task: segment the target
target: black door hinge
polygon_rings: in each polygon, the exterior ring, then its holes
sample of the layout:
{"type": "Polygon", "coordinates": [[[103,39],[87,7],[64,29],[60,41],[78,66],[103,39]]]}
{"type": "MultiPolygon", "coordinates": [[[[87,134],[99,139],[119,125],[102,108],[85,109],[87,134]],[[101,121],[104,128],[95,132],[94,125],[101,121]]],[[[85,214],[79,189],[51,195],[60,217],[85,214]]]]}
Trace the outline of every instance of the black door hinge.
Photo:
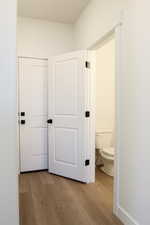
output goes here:
{"type": "Polygon", "coordinates": [[[86,160],[85,161],[85,166],[89,166],[90,164],[90,160],[88,159],[86,160]]]}
{"type": "Polygon", "coordinates": [[[21,112],[21,116],[25,116],[25,112],[21,112]]]}
{"type": "Polygon", "coordinates": [[[53,120],[52,119],[48,119],[47,122],[48,124],[52,124],[53,122],[53,120]]]}
{"type": "Polygon", "coordinates": [[[85,117],[88,118],[90,117],[90,111],[86,111],[85,113],[85,117]]]}
{"type": "Polygon", "coordinates": [[[90,62],[86,61],[85,63],[85,67],[88,68],[90,68],[90,62]]]}
{"type": "Polygon", "coordinates": [[[25,120],[21,120],[21,125],[25,125],[26,121],[25,120]]]}

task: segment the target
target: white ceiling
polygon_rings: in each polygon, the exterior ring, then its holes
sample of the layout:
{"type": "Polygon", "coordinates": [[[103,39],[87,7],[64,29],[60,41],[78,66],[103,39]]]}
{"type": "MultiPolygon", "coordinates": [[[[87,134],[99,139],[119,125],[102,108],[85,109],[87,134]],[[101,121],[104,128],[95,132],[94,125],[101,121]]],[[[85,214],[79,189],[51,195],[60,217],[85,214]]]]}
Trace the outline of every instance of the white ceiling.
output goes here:
{"type": "Polygon", "coordinates": [[[18,14],[19,16],[36,18],[39,19],[43,19],[51,21],[66,23],[74,23],[79,16],[81,12],[90,0],[18,0],[18,14]]]}

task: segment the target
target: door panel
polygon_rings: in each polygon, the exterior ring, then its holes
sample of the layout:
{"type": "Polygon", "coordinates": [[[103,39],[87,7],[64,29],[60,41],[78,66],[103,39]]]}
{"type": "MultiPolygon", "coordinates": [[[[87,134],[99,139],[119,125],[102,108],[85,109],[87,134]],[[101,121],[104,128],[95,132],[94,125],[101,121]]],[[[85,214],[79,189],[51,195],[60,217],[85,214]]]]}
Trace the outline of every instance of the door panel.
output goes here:
{"type": "Polygon", "coordinates": [[[20,58],[19,61],[19,107],[20,121],[25,119],[25,124],[23,125],[20,124],[20,149],[21,167],[21,171],[29,171],[36,170],[47,169],[47,110],[48,112],[47,105],[47,85],[48,65],[47,60],[43,60],[26,58],[20,58]],[[21,116],[21,112],[25,112],[25,116],[21,116]]]}
{"type": "Polygon", "coordinates": [[[89,107],[88,97],[86,89],[89,77],[87,68],[85,68],[85,62],[87,59],[87,51],[82,51],[80,52],[75,52],[55,57],[53,59],[49,67],[52,69],[49,72],[49,88],[48,109],[49,119],[53,119],[53,123],[49,125],[48,131],[49,143],[49,172],[66,177],[84,182],[88,182],[89,178],[89,167],[85,165],[85,160],[90,157],[89,154],[89,150],[90,146],[88,144],[89,132],[88,132],[90,120],[89,118],[85,118],[85,112],[89,107]]]}
{"type": "Polygon", "coordinates": [[[55,114],[58,115],[76,115],[77,111],[77,69],[78,65],[76,60],[75,59],[71,59],[65,62],[57,62],[55,69],[55,114]]]}
{"type": "Polygon", "coordinates": [[[57,128],[55,130],[55,144],[56,142],[55,149],[55,158],[56,162],[61,163],[69,164],[70,165],[77,166],[77,130],[75,129],[57,128]],[[59,142],[56,141],[59,140],[59,142]],[[62,138],[63,137],[65,138],[62,138]]]}

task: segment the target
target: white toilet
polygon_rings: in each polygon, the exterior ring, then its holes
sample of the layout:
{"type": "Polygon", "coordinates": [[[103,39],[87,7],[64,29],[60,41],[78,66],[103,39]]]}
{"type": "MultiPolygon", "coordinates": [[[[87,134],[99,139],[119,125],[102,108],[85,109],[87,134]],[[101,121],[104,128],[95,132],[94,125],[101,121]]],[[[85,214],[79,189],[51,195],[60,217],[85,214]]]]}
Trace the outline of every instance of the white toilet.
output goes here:
{"type": "Polygon", "coordinates": [[[113,176],[114,174],[114,164],[115,154],[115,150],[113,146],[113,140],[112,142],[113,136],[111,132],[97,132],[96,135],[96,149],[98,150],[99,154],[99,160],[97,161],[101,162],[100,169],[105,173],[110,176],[113,176]]]}

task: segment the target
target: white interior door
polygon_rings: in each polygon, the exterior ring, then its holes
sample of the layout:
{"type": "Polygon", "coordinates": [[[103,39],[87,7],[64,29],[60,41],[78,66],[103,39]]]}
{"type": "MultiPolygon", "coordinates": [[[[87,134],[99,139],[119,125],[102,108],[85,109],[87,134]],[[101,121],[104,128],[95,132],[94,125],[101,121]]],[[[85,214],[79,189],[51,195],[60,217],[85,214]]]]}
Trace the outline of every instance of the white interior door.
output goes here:
{"type": "Polygon", "coordinates": [[[47,161],[48,161],[47,156],[48,147],[47,140],[47,111],[48,113],[47,104],[47,88],[48,66],[48,61],[44,60],[27,58],[19,58],[19,103],[20,137],[20,162],[21,172],[28,171],[40,170],[48,168],[47,161]]]}
{"type": "Polygon", "coordinates": [[[94,181],[94,174],[95,166],[93,162],[91,162],[92,156],[92,145],[90,141],[90,117],[85,116],[86,111],[90,111],[89,86],[90,78],[90,69],[86,67],[86,63],[88,56],[88,51],[82,51],[80,52],[75,52],[59,56],[53,58],[50,66],[51,70],[49,72],[49,84],[48,113],[49,123],[48,127],[49,141],[49,172],[66,177],[84,182],[94,181]]]}

